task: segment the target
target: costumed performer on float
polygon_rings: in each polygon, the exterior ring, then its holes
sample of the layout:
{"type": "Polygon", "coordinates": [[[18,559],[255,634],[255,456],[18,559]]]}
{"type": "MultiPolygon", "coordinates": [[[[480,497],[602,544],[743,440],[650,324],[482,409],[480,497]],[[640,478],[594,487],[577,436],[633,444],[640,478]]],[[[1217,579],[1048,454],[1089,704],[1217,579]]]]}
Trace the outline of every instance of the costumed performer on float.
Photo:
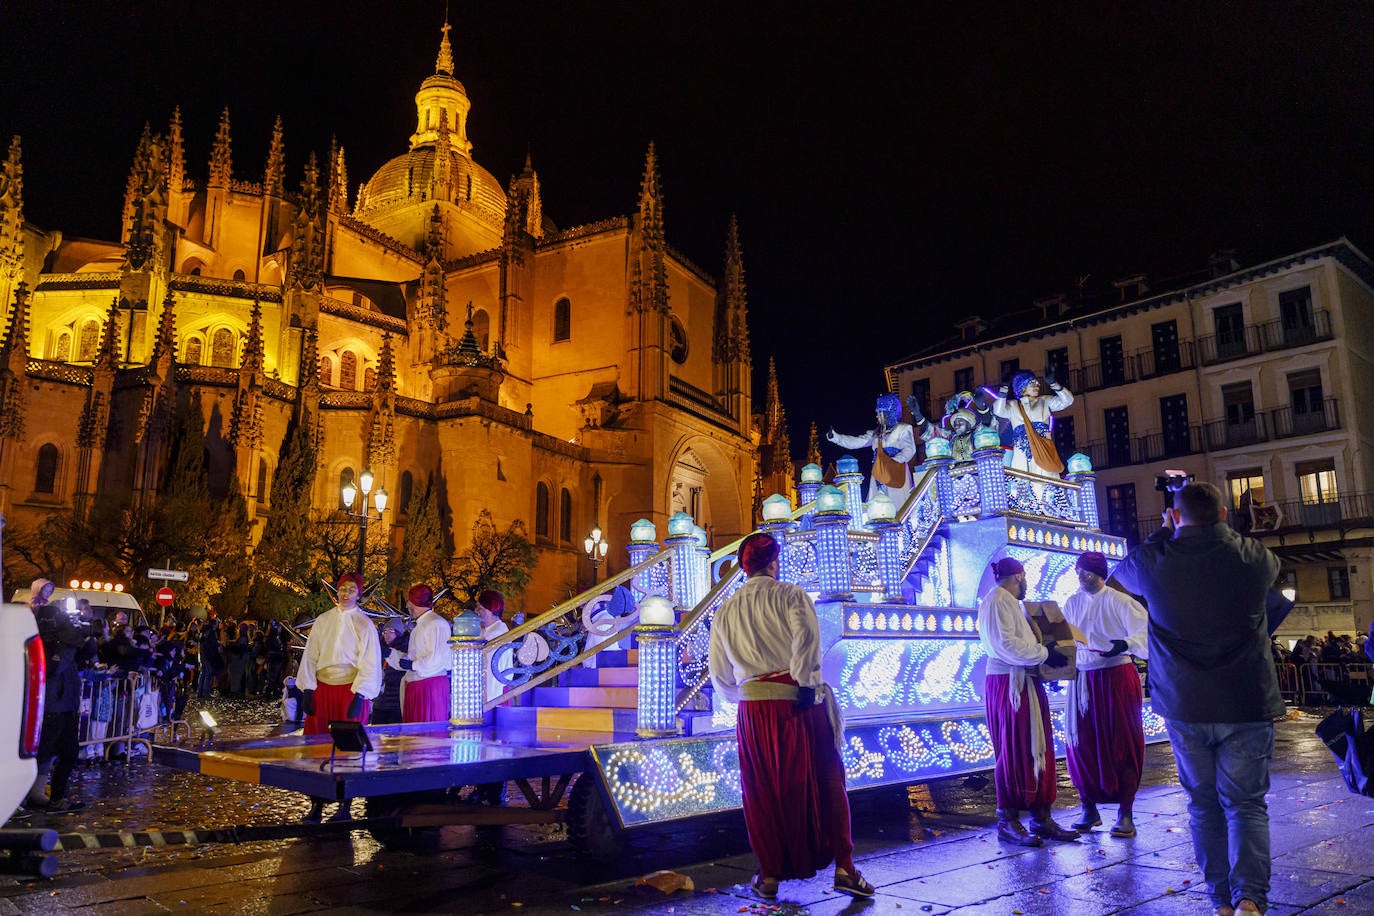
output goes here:
{"type": "Polygon", "coordinates": [[[738,704],[736,726],[743,811],[750,844],[760,864],[750,886],[764,899],[776,898],[780,879],[807,879],[834,860],[833,890],[858,897],[873,897],[874,889],[855,868],[844,766],[839,749],[843,739],[843,723],[832,693],[821,679],[820,631],[815,606],[801,586],[777,581],[779,544],[771,535],[756,532],[744,540],[737,555],[748,580],[716,613],[710,633],[709,669],[718,694],[738,704]]]}
{"type": "Polygon", "coordinates": [[[1067,770],[1082,800],[1083,814],[1073,828],[1086,832],[1103,823],[1096,805],[1110,802],[1118,805],[1118,820],[1111,830],[1112,837],[1127,838],[1137,835],[1133,820],[1133,802],[1140,784],[1145,751],[1142,717],[1143,687],[1131,657],[1147,658],[1148,615],[1144,607],[1128,594],[1105,585],[1109,574],[1106,557],[1100,552],[1084,552],[1075,563],[1081,588],[1067,599],[1062,611],[1067,621],[1085,633],[1088,651],[1078,653],[1076,678],[1068,684],[1065,706],[1067,770]]]}
{"type": "Polygon", "coordinates": [[[991,425],[991,405],[985,395],[963,391],[949,398],[945,405],[946,412],[938,425],[922,415],[921,406],[915,396],[908,397],[907,406],[912,415],[915,432],[922,441],[927,443],[936,438],[944,439],[950,442],[952,459],[956,462],[967,462],[973,459],[972,433],[978,424],[991,425]]]}
{"type": "Polygon", "coordinates": [[[451,698],[450,676],[453,660],[453,651],[449,644],[453,629],[447,620],[433,610],[433,593],[429,586],[420,584],[409,589],[405,601],[407,610],[413,623],[408,645],[404,654],[393,647],[387,661],[405,672],[401,682],[402,721],[406,723],[444,721],[450,720],[451,698]]]}
{"type": "MultiPolygon", "coordinates": [[[[296,684],[302,695],[302,705],[306,716],[303,731],[305,735],[326,734],[329,722],[345,720],[366,723],[370,712],[370,701],[380,693],[383,678],[379,638],[373,622],[357,605],[365,582],[360,573],[346,573],[339,577],[336,587],[336,605],[316,618],[310,630],[296,676],[296,684]]],[[[313,798],[311,810],[305,817],[305,822],[319,822],[324,800],[313,798]]],[[[333,819],[347,820],[349,816],[347,803],[341,803],[333,819]]]]}
{"type": "Polygon", "coordinates": [[[877,427],[859,436],[840,435],[832,427],[827,433],[827,440],[846,449],[872,448],[873,464],[865,499],[870,501],[876,493],[884,493],[899,513],[912,489],[912,477],[908,463],[915,457],[916,445],[912,425],[901,422],[902,406],[897,394],[888,393],[878,396],[876,406],[877,427]],[[889,469],[885,479],[879,464],[889,469]],[[885,459],[879,459],[879,451],[884,455],[885,459]]]}
{"type": "Polygon", "coordinates": [[[1045,382],[1052,394],[1042,396],[1043,386],[1033,372],[1023,370],[1013,376],[1010,386],[1003,386],[992,404],[992,414],[1009,422],[1013,438],[1013,449],[1010,467],[1056,479],[1063,471],[1063,463],[1054,447],[1051,435],[1053,413],[1064,410],[1074,402],[1072,393],[1056,381],[1052,373],[1047,373],[1045,382]],[[1032,433],[1039,438],[1039,442],[1031,442],[1032,433]]]}
{"type": "MultiPolygon", "coordinates": [[[[500,592],[493,590],[484,590],[478,594],[475,609],[482,627],[481,638],[488,643],[509,632],[509,626],[503,621],[504,599],[500,592]]],[[[485,674],[485,700],[489,701],[498,697],[504,692],[505,685],[497,678],[488,664],[485,674]]]]}

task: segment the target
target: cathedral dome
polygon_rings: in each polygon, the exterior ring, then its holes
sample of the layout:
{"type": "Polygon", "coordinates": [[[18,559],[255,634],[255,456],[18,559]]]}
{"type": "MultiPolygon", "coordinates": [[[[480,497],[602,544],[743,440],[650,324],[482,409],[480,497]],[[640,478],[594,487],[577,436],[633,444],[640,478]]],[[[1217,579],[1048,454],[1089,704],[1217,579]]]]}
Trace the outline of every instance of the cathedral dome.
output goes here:
{"type": "Polygon", "coordinates": [[[416,148],[383,164],[360,189],[355,215],[362,220],[410,206],[446,200],[469,212],[499,235],[502,229],[507,203],[505,193],[499,181],[488,171],[453,148],[448,149],[445,157],[438,156],[436,144],[416,148]]]}

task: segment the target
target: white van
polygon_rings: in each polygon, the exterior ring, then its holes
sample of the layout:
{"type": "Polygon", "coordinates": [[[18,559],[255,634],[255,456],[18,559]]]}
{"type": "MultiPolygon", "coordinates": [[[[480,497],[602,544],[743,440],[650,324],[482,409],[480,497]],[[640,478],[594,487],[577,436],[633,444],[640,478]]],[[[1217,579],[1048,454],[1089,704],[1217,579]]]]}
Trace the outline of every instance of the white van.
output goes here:
{"type": "Polygon", "coordinates": [[[25,604],[0,605],[0,823],[7,821],[25,797],[36,776],[36,757],[41,730],[45,679],[44,653],[34,616],[25,604]]]}
{"type": "MultiPolygon", "coordinates": [[[[132,594],[112,588],[105,589],[102,583],[92,583],[90,588],[81,588],[79,582],[77,587],[61,587],[54,589],[50,602],[74,610],[78,600],[83,598],[90,602],[96,619],[102,618],[113,624],[118,612],[125,612],[130,624],[140,624],[146,621],[141,607],[132,594]]],[[[31,594],[30,589],[26,587],[15,591],[11,600],[17,604],[27,605],[31,594]]]]}

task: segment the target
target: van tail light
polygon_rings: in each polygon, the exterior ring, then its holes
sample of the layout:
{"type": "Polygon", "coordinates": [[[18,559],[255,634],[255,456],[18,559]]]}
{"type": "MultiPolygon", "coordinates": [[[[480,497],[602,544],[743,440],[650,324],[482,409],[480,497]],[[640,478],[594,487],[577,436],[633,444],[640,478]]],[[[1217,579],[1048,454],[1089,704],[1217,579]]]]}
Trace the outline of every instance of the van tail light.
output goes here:
{"type": "Polygon", "coordinates": [[[25,695],[20,735],[19,755],[24,758],[34,758],[38,752],[44,713],[46,670],[44,647],[40,637],[34,636],[27,641],[25,647],[25,695]]]}

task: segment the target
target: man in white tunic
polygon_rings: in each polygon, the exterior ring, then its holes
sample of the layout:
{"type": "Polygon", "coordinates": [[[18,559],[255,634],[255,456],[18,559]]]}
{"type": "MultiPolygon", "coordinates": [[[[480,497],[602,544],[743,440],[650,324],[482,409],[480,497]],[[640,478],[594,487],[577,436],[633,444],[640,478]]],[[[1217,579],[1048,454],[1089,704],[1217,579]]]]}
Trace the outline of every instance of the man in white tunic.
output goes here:
{"type": "Polygon", "coordinates": [[[1065,618],[1085,634],[1089,651],[1078,654],[1076,679],[1069,684],[1066,701],[1067,769],[1084,805],[1081,819],[1071,826],[1085,832],[1102,823],[1097,804],[1118,804],[1118,821],[1110,832],[1113,837],[1127,838],[1137,835],[1132,816],[1134,798],[1139,786],[1144,758],[1141,681],[1130,656],[1147,657],[1148,614],[1142,605],[1129,595],[1105,585],[1109,569],[1103,553],[1088,552],[1081,555],[1076,563],[1081,589],[1068,598],[1064,608],[1065,618]]]}
{"type": "MultiPolygon", "coordinates": [[[[487,643],[509,632],[509,627],[503,619],[504,599],[500,592],[492,590],[483,590],[477,597],[475,609],[482,627],[481,638],[487,643]]],[[[486,673],[486,700],[489,701],[503,694],[505,685],[498,679],[488,666],[486,673]]]]}
{"type": "Polygon", "coordinates": [[[452,667],[453,651],[449,644],[453,629],[448,621],[433,610],[433,591],[426,585],[415,585],[407,592],[406,607],[414,624],[404,656],[396,649],[391,650],[389,661],[404,671],[401,688],[402,722],[420,722],[447,721],[450,717],[450,671],[452,667]]]}
{"type": "Polygon", "coordinates": [[[1009,422],[1013,439],[1012,468],[1049,477],[1059,477],[1059,471],[1041,466],[1033,457],[1027,428],[1052,442],[1052,415],[1069,407],[1073,402],[1073,394],[1048,375],[1045,381],[1052,394],[1042,397],[1042,385],[1032,372],[1022,371],[1013,376],[1010,386],[1004,386],[992,405],[992,414],[1009,422]]]}
{"type": "Polygon", "coordinates": [[[912,426],[901,421],[902,409],[901,402],[897,395],[889,393],[878,397],[876,406],[877,427],[859,436],[842,435],[831,428],[827,434],[828,441],[847,449],[872,449],[875,465],[879,449],[900,466],[903,482],[899,485],[885,485],[871,472],[866,496],[869,501],[879,492],[891,499],[895,510],[900,511],[911,491],[913,485],[909,464],[916,452],[916,443],[912,426]]]}
{"type": "Polygon", "coordinates": [[[1051,817],[1051,808],[1057,796],[1056,771],[1050,712],[1038,666],[1047,661],[1055,668],[1067,664],[1067,659],[1055,649],[1040,644],[1020,603],[1027,593],[1024,565],[1010,556],[991,564],[996,584],[980,601],[978,616],[979,639],[987,655],[984,687],[986,720],[994,752],[994,779],[998,808],[997,836],[1001,841],[1018,846],[1040,846],[1043,839],[1074,841],[1079,834],[1058,825],[1051,817]],[[1028,834],[1019,816],[1024,809],[1032,814],[1031,830],[1028,834]]]}

